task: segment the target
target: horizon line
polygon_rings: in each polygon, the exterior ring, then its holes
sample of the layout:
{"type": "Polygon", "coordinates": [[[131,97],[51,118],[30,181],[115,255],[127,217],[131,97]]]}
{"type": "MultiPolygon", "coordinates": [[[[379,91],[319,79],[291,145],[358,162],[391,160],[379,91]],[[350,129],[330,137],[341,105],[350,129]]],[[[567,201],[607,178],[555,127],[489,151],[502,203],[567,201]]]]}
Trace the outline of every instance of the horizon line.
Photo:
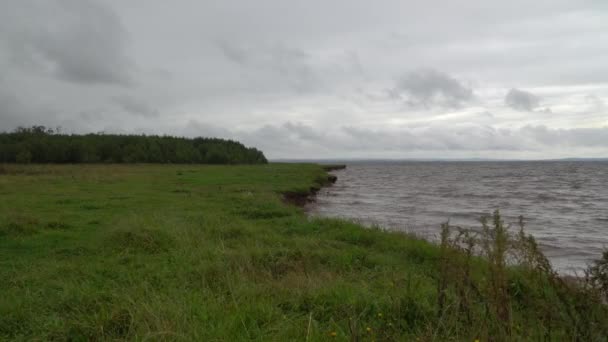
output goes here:
{"type": "Polygon", "coordinates": [[[536,159],[513,159],[491,158],[376,158],[357,157],[353,158],[268,158],[269,162],[338,162],[342,161],[347,162],[384,162],[417,161],[479,161],[502,162],[525,162],[558,161],[608,161],[608,157],[570,157],[558,158],[536,159]]]}

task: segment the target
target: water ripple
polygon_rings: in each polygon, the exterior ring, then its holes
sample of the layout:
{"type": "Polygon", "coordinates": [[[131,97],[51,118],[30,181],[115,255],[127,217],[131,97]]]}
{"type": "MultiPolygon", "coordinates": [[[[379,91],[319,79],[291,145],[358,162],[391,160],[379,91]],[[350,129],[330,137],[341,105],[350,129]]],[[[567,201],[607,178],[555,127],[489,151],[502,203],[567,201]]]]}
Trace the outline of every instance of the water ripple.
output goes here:
{"type": "Polygon", "coordinates": [[[309,210],[314,215],[349,218],[370,224],[379,224],[392,229],[407,231],[432,239],[438,235],[439,225],[449,220],[453,224],[463,226],[477,226],[479,217],[500,208],[507,222],[515,222],[520,214],[526,218],[528,232],[534,235],[557,269],[563,271],[582,268],[594,258],[598,258],[603,248],[608,247],[608,163],[604,162],[401,162],[396,163],[358,163],[350,165],[344,170],[337,171],[338,181],[333,187],[323,189],[318,195],[318,201],[309,210]]]}

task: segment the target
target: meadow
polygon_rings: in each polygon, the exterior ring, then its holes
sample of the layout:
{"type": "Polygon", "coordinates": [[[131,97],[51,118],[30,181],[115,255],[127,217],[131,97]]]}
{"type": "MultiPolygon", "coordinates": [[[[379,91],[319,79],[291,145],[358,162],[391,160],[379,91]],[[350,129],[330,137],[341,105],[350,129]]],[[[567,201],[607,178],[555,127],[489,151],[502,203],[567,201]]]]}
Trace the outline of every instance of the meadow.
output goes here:
{"type": "Polygon", "coordinates": [[[498,212],[485,225],[485,238],[473,241],[468,234],[444,225],[443,243],[437,246],[412,236],[334,219],[309,219],[301,208],[284,199],[300,198],[330,181],[324,168],[311,164],[276,164],[236,166],[122,164],[118,165],[12,165],[0,166],[0,340],[61,340],[296,341],[414,341],[563,340],[606,341],[608,317],[601,290],[591,282],[565,282],[551,271],[524,232],[516,238],[523,259],[515,266],[506,265],[511,244],[506,236],[498,212]]]}

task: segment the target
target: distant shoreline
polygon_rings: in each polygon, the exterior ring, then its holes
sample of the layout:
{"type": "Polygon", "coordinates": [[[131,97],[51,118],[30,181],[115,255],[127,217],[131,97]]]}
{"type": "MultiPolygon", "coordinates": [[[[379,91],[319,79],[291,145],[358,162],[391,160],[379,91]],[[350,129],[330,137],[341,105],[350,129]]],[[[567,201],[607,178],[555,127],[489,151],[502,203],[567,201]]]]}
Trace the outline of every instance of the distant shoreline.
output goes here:
{"type": "Polygon", "coordinates": [[[376,159],[372,158],[368,159],[363,158],[345,159],[300,159],[280,158],[278,159],[269,159],[269,162],[274,163],[315,163],[323,165],[332,164],[348,164],[371,163],[396,163],[419,162],[608,162],[608,158],[569,158],[547,159],[507,159],[455,158],[452,159],[448,158],[418,158],[396,159],[376,159]]]}

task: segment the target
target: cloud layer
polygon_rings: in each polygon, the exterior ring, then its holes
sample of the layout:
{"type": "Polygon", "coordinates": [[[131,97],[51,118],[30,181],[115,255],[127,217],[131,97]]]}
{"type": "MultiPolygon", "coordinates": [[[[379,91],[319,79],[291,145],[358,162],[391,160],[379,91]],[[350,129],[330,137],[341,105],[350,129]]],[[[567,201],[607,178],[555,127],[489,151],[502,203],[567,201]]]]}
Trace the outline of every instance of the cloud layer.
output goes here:
{"type": "Polygon", "coordinates": [[[532,93],[517,89],[513,88],[507,94],[505,98],[505,104],[510,107],[516,110],[521,111],[531,111],[539,105],[540,99],[532,93]]]}
{"type": "Polygon", "coordinates": [[[395,87],[390,93],[395,97],[402,98],[409,106],[429,108],[436,105],[451,108],[457,108],[473,98],[473,91],[458,81],[447,74],[433,69],[425,69],[410,72],[400,79],[395,87]]]}
{"type": "Polygon", "coordinates": [[[47,73],[64,81],[86,84],[106,83],[111,84],[128,84],[130,80],[130,62],[125,53],[126,43],[126,32],[119,17],[111,9],[91,1],[69,0],[53,0],[42,2],[8,0],[3,6],[2,16],[5,46],[13,63],[13,67],[22,67],[24,72],[47,73]]]}
{"type": "Polygon", "coordinates": [[[608,98],[608,9],[603,2],[559,0],[534,2],[474,0],[456,4],[448,0],[416,1],[385,0],[372,4],[360,1],[292,2],[274,0],[246,3],[229,0],[215,3],[186,0],[171,2],[139,0],[3,0],[0,9],[0,130],[10,130],[20,125],[42,124],[74,132],[96,131],[215,136],[238,139],[261,148],[272,158],[319,157],[486,157],[545,158],[573,156],[607,156],[608,98]]]}

